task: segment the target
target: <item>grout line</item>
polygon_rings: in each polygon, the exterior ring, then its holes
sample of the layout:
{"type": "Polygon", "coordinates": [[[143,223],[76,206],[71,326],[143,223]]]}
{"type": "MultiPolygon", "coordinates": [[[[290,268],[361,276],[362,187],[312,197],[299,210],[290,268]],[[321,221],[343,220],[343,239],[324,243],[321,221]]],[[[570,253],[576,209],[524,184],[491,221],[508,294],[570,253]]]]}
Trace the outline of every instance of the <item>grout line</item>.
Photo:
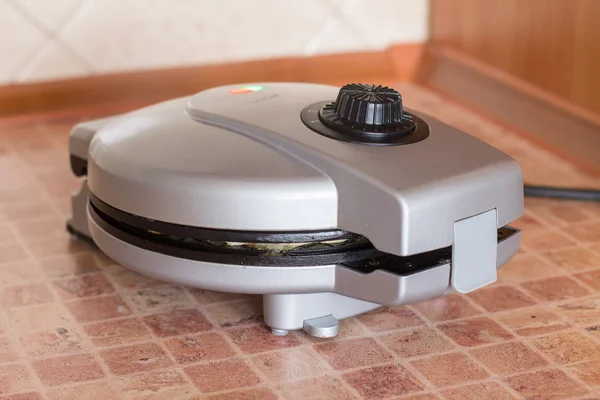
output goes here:
{"type": "Polygon", "coordinates": [[[94,73],[94,69],[92,65],[65,42],[62,40],[61,35],[83,11],[92,2],[85,0],[81,1],[65,14],[56,27],[52,29],[47,27],[43,24],[28,10],[15,1],[11,0],[10,3],[15,10],[20,13],[22,17],[29,21],[44,37],[45,41],[32,52],[17,69],[14,79],[19,82],[24,82],[31,71],[50,50],[51,45],[56,45],[63,48],[65,52],[69,53],[77,59],[82,64],[88,73],[94,73]]]}
{"type": "MultiPolygon", "coordinates": [[[[90,380],[83,382],[74,382],[73,385],[82,384],[104,380],[106,378],[109,386],[119,394],[120,393],[113,380],[109,379],[111,375],[110,371],[108,367],[100,356],[98,350],[87,336],[82,330],[83,325],[77,321],[75,317],[66,306],[66,303],[58,293],[51,279],[43,281],[52,293],[54,298],[54,302],[61,305],[68,314],[72,317],[71,321],[61,326],[67,326],[74,330],[79,336],[85,345],[88,351],[79,354],[90,354],[100,368],[104,376],[103,378],[90,380]]],[[[14,234],[30,257],[35,258],[29,249],[26,242],[18,231],[10,224],[14,234]]],[[[75,354],[69,353],[62,353],[44,357],[40,357],[40,359],[49,359],[67,357],[75,354]]],[[[56,387],[47,386],[42,384],[41,379],[38,378],[39,383],[44,390],[41,392],[45,393],[56,388],[56,387]]],[[[31,361],[37,358],[27,356],[25,359],[32,370],[33,368],[31,361]]],[[[53,328],[46,328],[40,331],[59,329],[59,327],[53,328]]]]}
{"type": "MultiPolygon", "coordinates": [[[[480,348],[491,347],[498,344],[514,342],[520,342],[530,350],[537,354],[547,361],[548,365],[538,369],[543,370],[549,368],[554,368],[559,369],[577,382],[581,383],[583,387],[589,390],[591,387],[581,380],[576,376],[567,368],[569,364],[557,364],[545,354],[530,343],[537,338],[552,336],[571,331],[579,331],[581,334],[583,329],[569,322],[568,318],[558,312],[559,319],[564,321],[569,326],[568,330],[561,331],[523,337],[519,335],[509,326],[500,320],[494,318],[493,313],[485,311],[482,315],[491,319],[513,335],[515,339],[478,346],[469,347],[469,351],[480,348]]],[[[542,306],[543,308],[548,309],[548,305],[553,302],[540,302],[533,306],[515,309],[520,310],[542,306]]],[[[503,380],[508,377],[525,373],[537,370],[530,369],[513,374],[498,377],[503,380]]],[[[590,337],[600,346],[600,340],[590,335],[583,332],[585,336],[590,337]]],[[[476,303],[471,299],[465,296],[471,303],[476,303]]],[[[506,389],[511,389],[508,385],[504,385],[506,389]]],[[[593,361],[594,359],[585,360],[586,362],[593,361]]],[[[477,316],[467,318],[470,319],[476,318],[477,316]]],[[[556,303],[564,301],[564,300],[554,302],[556,303]]]]}
{"type": "MultiPolygon", "coordinates": [[[[454,341],[451,337],[445,334],[442,330],[438,328],[442,323],[437,324],[433,323],[415,307],[410,307],[414,312],[425,321],[427,321],[427,325],[439,336],[448,340],[454,345],[456,352],[463,354],[465,356],[475,364],[487,372],[489,376],[487,378],[495,378],[499,375],[496,374],[485,365],[469,353],[465,347],[460,345],[454,341]]],[[[463,296],[472,307],[475,303],[469,298],[467,296],[463,296]]],[[[438,391],[444,389],[443,385],[442,387],[438,387],[438,391]]],[[[438,355],[431,355],[432,358],[438,355]]],[[[480,308],[478,304],[475,305],[480,308]]],[[[477,318],[475,315],[473,319],[477,318]]],[[[477,383],[477,380],[473,381],[477,383]]]]}
{"type": "MultiPolygon", "coordinates": [[[[470,357],[481,365],[491,374],[491,378],[497,380],[499,384],[510,393],[518,397],[522,398],[523,396],[514,390],[508,383],[508,378],[519,375],[546,369],[551,368],[561,368],[540,351],[528,344],[528,338],[524,338],[517,334],[512,328],[501,321],[493,318],[492,313],[483,310],[482,314],[467,319],[474,319],[478,317],[485,317],[490,319],[499,325],[513,336],[513,339],[505,340],[478,346],[466,347],[458,345],[449,337],[436,328],[441,324],[434,325],[434,329],[440,334],[446,337],[459,347],[464,348],[470,357]],[[501,375],[493,373],[488,367],[469,354],[474,350],[512,342],[521,343],[530,350],[544,359],[548,364],[542,367],[520,371],[510,374],[505,374],[501,375]]],[[[472,304],[479,305],[467,296],[463,297],[472,304]]],[[[465,320],[466,319],[460,319],[456,321],[465,320]]],[[[420,314],[418,310],[414,310],[420,314]]],[[[567,371],[563,371],[568,375],[567,371]]],[[[587,388],[587,385],[582,386],[587,388]]],[[[423,315],[426,320],[428,319],[423,315]]]]}
{"type": "MultiPolygon", "coordinates": [[[[173,367],[179,365],[171,353],[154,333],[154,331],[148,327],[142,319],[144,315],[138,311],[134,304],[130,300],[127,294],[114,278],[108,269],[110,265],[102,265],[97,261],[97,266],[104,275],[106,279],[113,287],[116,295],[128,306],[132,313],[117,320],[135,319],[139,321],[149,333],[149,337],[140,341],[135,344],[129,343],[122,345],[108,346],[106,347],[94,346],[92,339],[84,330],[83,334],[88,338],[100,358],[100,353],[109,350],[121,347],[128,347],[136,345],[149,344],[156,343],[159,347],[172,362],[172,365],[159,369],[154,369],[147,371],[142,371],[139,375],[154,373],[154,371],[169,370],[173,370],[173,367]]],[[[128,396],[114,383],[115,379],[129,375],[116,375],[112,373],[103,359],[101,359],[106,368],[109,375],[114,378],[110,380],[115,391],[124,397],[128,396]]],[[[94,324],[116,320],[112,318],[96,321],[91,321],[88,323],[79,323],[84,327],[94,324]]],[[[198,390],[189,379],[186,374],[181,371],[181,374],[196,392],[198,390]]]]}
{"type": "Polygon", "coordinates": [[[11,73],[10,82],[18,81],[19,71],[30,64],[30,60],[35,60],[38,54],[44,51],[51,43],[51,38],[48,33],[47,29],[41,26],[35,18],[16,1],[12,0],[6,0],[6,3],[35,29],[40,34],[42,38],[40,42],[35,44],[32,49],[18,66],[11,73]]]}
{"type": "MultiPolygon", "coordinates": [[[[11,325],[6,323],[8,329],[5,335],[16,338],[12,341],[16,344],[18,353],[21,357],[19,361],[23,362],[36,386],[35,390],[45,394],[47,388],[35,370],[32,363],[20,343],[19,338],[16,333],[12,332],[11,325]]],[[[18,232],[10,222],[8,228],[16,238],[19,244],[24,250],[27,253],[28,257],[35,260],[31,253],[18,232]]],[[[58,297],[51,286],[49,289],[53,294],[54,302],[57,302],[58,297]]],[[[48,286],[47,283],[43,282],[48,286]]]]}
{"type": "MultiPolygon", "coordinates": [[[[390,353],[398,365],[403,367],[421,383],[425,386],[423,391],[432,392],[432,393],[438,391],[434,384],[427,379],[421,372],[410,364],[413,361],[430,357],[432,354],[416,357],[412,357],[404,359],[398,355],[384,342],[379,338],[384,334],[383,332],[379,335],[373,334],[374,340],[384,349],[390,353]]],[[[435,353],[440,355],[453,353],[454,349],[451,351],[440,353],[435,353]]],[[[422,324],[421,326],[412,328],[412,330],[425,327],[422,324]]],[[[363,322],[357,321],[361,324],[363,322]]]]}
{"type": "MultiPolygon", "coordinates": [[[[305,349],[310,347],[313,349],[317,342],[310,342],[300,334],[298,336],[303,342],[298,346],[268,350],[255,355],[243,353],[232,341],[228,333],[233,329],[241,329],[249,327],[247,325],[225,329],[216,324],[214,324],[214,330],[203,332],[198,332],[198,334],[212,332],[216,332],[223,336],[241,358],[247,360],[254,369],[259,369],[254,364],[251,358],[263,354],[271,354],[284,351],[305,349]]],[[[471,299],[465,296],[467,301],[474,307],[482,312],[478,315],[470,317],[437,322],[430,321],[428,318],[422,318],[424,323],[421,327],[434,326],[444,323],[451,323],[456,321],[473,319],[483,316],[487,316],[500,325],[508,331],[514,333],[512,328],[500,321],[496,319],[497,313],[488,312],[471,299]]],[[[538,302],[530,307],[540,307],[544,310],[549,311],[559,316],[559,320],[564,320],[570,328],[566,332],[572,331],[583,330],[583,334],[590,335],[583,327],[577,325],[562,313],[550,308],[554,305],[566,302],[577,301],[582,297],[578,298],[559,300],[553,302],[543,301],[538,302]]],[[[338,340],[345,340],[358,339],[366,337],[372,337],[396,358],[399,358],[378,338],[385,334],[410,330],[420,328],[418,327],[411,327],[403,328],[382,332],[376,332],[366,328],[362,321],[355,319],[356,323],[363,328],[363,334],[356,337],[342,338],[338,340]]],[[[131,315],[118,318],[112,318],[86,323],[81,323],[77,322],[76,329],[82,329],[88,324],[92,324],[133,318],[140,319],[145,315],[148,315],[161,312],[169,312],[170,306],[165,309],[153,310],[139,310],[133,305],[131,315]]],[[[528,343],[536,338],[551,335],[558,332],[547,333],[529,336],[524,336],[515,334],[515,339],[499,342],[485,344],[467,348],[463,351],[468,351],[478,348],[485,348],[504,343],[517,342],[523,343],[527,347],[532,346],[528,343]]],[[[91,273],[103,272],[116,290],[120,289],[122,293],[121,297],[126,303],[130,302],[130,296],[137,290],[145,290],[143,289],[136,289],[129,290],[120,285],[115,283],[116,282],[112,273],[105,265],[98,264],[99,270],[91,273]]],[[[557,267],[557,270],[564,272],[560,276],[567,276],[579,282],[566,268],[556,265],[543,257],[543,252],[549,250],[535,250],[527,249],[527,254],[531,254],[538,258],[542,259],[546,262],[557,267]]],[[[513,390],[507,386],[498,378],[491,377],[487,379],[465,382],[455,386],[449,386],[436,390],[441,397],[440,390],[447,390],[453,387],[461,387],[488,381],[498,382],[509,390],[513,390]]],[[[281,381],[274,380],[272,381],[267,380],[257,385],[210,393],[210,394],[231,393],[249,388],[268,387],[280,384],[281,381]]],[[[324,372],[322,376],[326,376],[334,377],[340,379],[343,385],[349,386],[341,376],[343,374],[350,371],[374,367],[371,365],[367,367],[362,366],[354,369],[340,371],[324,372]]],[[[200,303],[189,292],[188,288],[184,287],[184,290],[191,296],[197,307],[207,319],[212,320],[206,312],[206,305],[200,303]]],[[[176,363],[174,365],[164,369],[155,369],[150,371],[142,372],[139,375],[161,371],[178,370],[187,367],[176,363]]],[[[185,334],[163,338],[158,338],[151,329],[149,329],[144,325],[149,331],[153,341],[160,342],[177,337],[183,337],[188,334],[185,334]]],[[[418,359],[438,356],[448,353],[434,353],[414,358],[408,358],[401,361],[407,364],[418,359]]],[[[569,376],[567,370],[569,365],[560,365],[552,363],[544,368],[558,369],[564,372],[569,376]]],[[[558,227],[549,225],[547,220],[542,220],[542,224],[547,232],[554,230],[558,231],[565,226],[558,227]]],[[[514,287],[529,295],[529,292],[514,282],[503,282],[504,285],[514,287]]],[[[43,282],[52,286],[52,282],[58,279],[63,279],[68,277],[56,278],[49,278],[43,282]]],[[[582,242],[575,241],[576,245],[567,248],[586,247],[582,242]]],[[[36,175],[34,180],[39,183],[45,181],[43,177],[36,175]]],[[[190,365],[209,364],[212,362],[218,362],[223,360],[194,363],[190,365]]],[[[297,378],[286,382],[293,382],[312,378],[308,377],[302,377],[301,379],[297,378]]],[[[530,373],[538,370],[526,370],[513,375],[519,375],[525,373],[530,373]]],[[[319,354],[319,362],[323,363],[327,363],[324,357],[319,354]]],[[[233,305],[236,300],[229,300],[221,303],[233,305]]],[[[416,377],[424,383],[429,383],[425,378],[416,377]]],[[[597,297],[597,293],[593,293],[586,297],[597,297]]],[[[122,345],[108,346],[108,348],[117,348],[122,345]]],[[[100,351],[104,349],[94,346],[93,349],[100,351]]],[[[14,221],[5,221],[9,224],[12,224],[14,230],[14,221]]],[[[457,346],[452,339],[449,339],[453,346],[457,346]]],[[[61,299],[59,301],[64,304],[69,302],[61,299]]],[[[525,307],[514,310],[520,311],[529,307],[525,307]]],[[[63,255],[54,255],[49,257],[60,257],[63,255]]],[[[34,258],[33,261],[38,262],[40,258],[34,258]]],[[[170,356],[174,356],[167,350],[166,353],[170,356]]],[[[93,299],[98,297],[88,297],[85,299],[93,299]]],[[[148,343],[152,340],[146,340],[142,343],[148,343]]],[[[81,336],[89,337],[84,332],[81,336]]],[[[186,374],[182,373],[184,377],[189,380],[186,374]]],[[[537,349],[534,348],[531,350],[537,353],[537,349]]],[[[96,258],[96,253],[92,253],[94,258],[96,258]]],[[[72,275],[67,278],[78,276],[79,275],[72,275]]],[[[599,341],[594,336],[593,341],[599,341]]],[[[82,383],[75,383],[71,386],[74,386],[82,383]]],[[[390,365],[388,362],[381,365],[390,365]]],[[[584,384],[583,387],[587,388],[589,386],[584,384]]],[[[509,312],[513,310],[505,310],[504,312],[509,312]]],[[[197,389],[192,383],[192,388],[197,389]]],[[[165,287],[171,284],[165,283],[165,287]]],[[[257,326],[257,323],[249,326],[257,326]]],[[[446,336],[442,332],[442,338],[446,336]]],[[[86,382],[97,382],[96,380],[86,382]]],[[[417,309],[416,314],[420,315],[417,309]]],[[[454,353],[455,349],[449,352],[454,353]]],[[[55,201],[51,203],[55,206],[55,201]]],[[[24,250],[29,250],[26,246],[24,250]]],[[[475,358],[474,362],[479,362],[475,358]]],[[[358,393],[354,390],[353,394],[358,393]]],[[[585,272],[582,270],[576,272],[585,272]]],[[[312,376],[321,376],[318,374],[312,376]]],[[[123,376],[119,374],[118,378],[123,376]]],[[[469,353],[465,353],[469,357],[469,353]]]]}
{"type": "Polygon", "coordinates": [[[67,51],[80,60],[91,74],[96,74],[97,72],[96,68],[93,63],[89,61],[78,52],[62,38],[63,34],[68,31],[76,19],[90,8],[92,7],[94,0],[81,0],[79,4],[71,10],[68,16],[60,24],[54,36],[58,44],[62,46],[67,51]]]}

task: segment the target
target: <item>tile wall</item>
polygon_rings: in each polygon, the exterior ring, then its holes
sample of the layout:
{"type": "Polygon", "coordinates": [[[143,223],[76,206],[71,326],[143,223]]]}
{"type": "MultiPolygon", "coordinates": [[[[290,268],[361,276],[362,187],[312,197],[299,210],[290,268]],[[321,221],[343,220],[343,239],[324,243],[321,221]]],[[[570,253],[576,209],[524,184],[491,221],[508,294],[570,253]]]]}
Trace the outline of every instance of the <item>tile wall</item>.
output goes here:
{"type": "Polygon", "coordinates": [[[427,29],[428,0],[308,0],[296,1],[272,0],[0,0],[0,85],[13,84],[117,72],[290,56],[309,56],[317,54],[385,49],[389,44],[422,42],[426,39],[427,29]]]}

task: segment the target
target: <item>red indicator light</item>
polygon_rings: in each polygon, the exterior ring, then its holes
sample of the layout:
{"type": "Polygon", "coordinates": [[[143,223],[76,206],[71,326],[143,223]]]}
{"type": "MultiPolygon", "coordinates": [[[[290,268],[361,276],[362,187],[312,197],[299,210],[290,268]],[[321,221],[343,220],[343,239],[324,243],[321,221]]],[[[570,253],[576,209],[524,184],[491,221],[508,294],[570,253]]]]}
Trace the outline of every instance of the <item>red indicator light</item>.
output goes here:
{"type": "Polygon", "coordinates": [[[243,88],[236,88],[229,90],[230,95],[231,94],[239,94],[250,93],[254,91],[249,89],[243,88]]]}

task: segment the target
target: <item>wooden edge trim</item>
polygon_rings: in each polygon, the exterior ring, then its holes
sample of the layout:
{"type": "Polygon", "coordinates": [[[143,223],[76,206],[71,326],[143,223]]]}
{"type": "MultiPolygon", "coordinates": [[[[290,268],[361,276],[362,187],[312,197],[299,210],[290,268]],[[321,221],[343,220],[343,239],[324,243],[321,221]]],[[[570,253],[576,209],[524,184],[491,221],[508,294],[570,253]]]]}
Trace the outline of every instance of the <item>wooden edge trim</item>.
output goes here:
{"type": "Polygon", "coordinates": [[[176,97],[189,95],[214,86],[247,82],[308,82],[340,85],[355,81],[380,83],[388,83],[410,80],[416,70],[423,44],[397,44],[383,51],[335,54],[310,57],[296,57],[200,66],[103,75],[29,84],[17,84],[0,87],[0,124],[19,123],[33,119],[64,118],[68,115],[119,109],[125,111],[176,97]]]}
{"type": "Polygon", "coordinates": [[[565,159],[589,173],[600,176],[600,118],[592,113],[519,79],[449,48],[431,46],[426,51],[425,59],[416,77],[417,82],[434,91],[441,94],[529,140],[539,146],[565,159]]]}

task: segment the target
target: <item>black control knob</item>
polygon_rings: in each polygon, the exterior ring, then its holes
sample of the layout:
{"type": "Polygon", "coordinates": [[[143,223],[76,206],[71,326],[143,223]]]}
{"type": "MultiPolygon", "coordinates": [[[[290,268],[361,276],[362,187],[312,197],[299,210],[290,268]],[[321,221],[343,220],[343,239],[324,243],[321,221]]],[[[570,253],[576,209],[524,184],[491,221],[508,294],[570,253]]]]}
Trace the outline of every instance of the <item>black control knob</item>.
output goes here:
{"type": "Polygon", "coordinates": [[[379,85],[349,84],[344,86],[340,89],[334,105],[334,109],[336,116],[340,118],[344,123],[369,126],[373,125],[381,128],[399,123],[402,119],[402,97],[396,90],[379,85]]]}
{"type": "Polygon", "coordinates": [[[381,85],[361,84],[352,83],[342,87],[339,91],[335,101],[324,105],[319,112],[319,118],[324,125],[347,137],[348,141],[357,142],[386,143],[390,141],[397,141],[399,137],[408,135],[415,130],[415,124],[412,116],[403,110],[402,97],[396,90],[381,85]]]}

